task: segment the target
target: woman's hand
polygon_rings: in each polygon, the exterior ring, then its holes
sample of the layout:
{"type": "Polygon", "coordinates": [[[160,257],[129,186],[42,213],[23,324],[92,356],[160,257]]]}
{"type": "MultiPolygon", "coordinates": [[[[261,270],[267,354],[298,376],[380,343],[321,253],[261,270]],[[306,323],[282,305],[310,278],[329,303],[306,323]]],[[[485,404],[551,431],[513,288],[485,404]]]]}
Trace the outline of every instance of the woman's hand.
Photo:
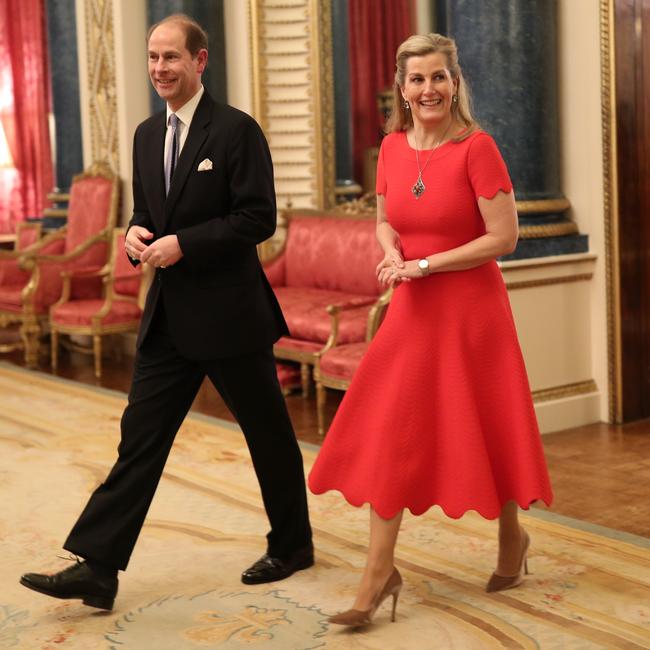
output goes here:
{"type": "Polygon", "coordinates": [[[383,266],[385,260],[378,266],[378,279],[381,284],[393,287],[402,282],[406,282],[423,277],[422,273],[418,266],[418,260],[411,260],[404,262],[399,266],[393,264],[383,266]]]}
{"type": "Polygon", "coordinates": [[[394,247],[387,250],[383,259],[376,267],[376,275],[379,277],[382,270],[386,268],[404,268],[404,262],[400,247],[394,247]]]}

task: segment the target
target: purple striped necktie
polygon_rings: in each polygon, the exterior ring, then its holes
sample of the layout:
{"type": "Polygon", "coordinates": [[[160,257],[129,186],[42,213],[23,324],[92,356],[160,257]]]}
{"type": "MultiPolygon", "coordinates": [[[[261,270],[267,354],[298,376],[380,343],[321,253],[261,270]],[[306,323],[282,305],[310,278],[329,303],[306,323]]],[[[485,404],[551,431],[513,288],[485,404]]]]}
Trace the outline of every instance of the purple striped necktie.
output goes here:
{"type": "Polygon", "coordinates": [[[169,115],[169,124],[172,130],[172,135],[165,162],[165,182],[166,194],[168,194],[171,183],[171,180],[177,164],[179,152],[179,137],[178,128],[180,121],[177,115],[173,113],[169,115]]]}

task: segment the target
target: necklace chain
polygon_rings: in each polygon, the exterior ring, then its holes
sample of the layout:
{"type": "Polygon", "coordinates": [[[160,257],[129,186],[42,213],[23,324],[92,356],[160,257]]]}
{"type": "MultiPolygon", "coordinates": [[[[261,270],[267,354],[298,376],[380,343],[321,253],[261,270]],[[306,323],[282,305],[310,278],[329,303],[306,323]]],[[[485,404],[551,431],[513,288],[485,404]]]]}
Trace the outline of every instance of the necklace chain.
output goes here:
{"type": "Polygon", "coordinates": [[[413,134],[415,145],[416,161],[418,169],[418,177],[411,190],[417,200],[419,199],[426,189],[426,187],[422,179],[422,175],[431,159],[435,151],[442,143],[451,125],[451,120],[442,136],[432,150],[423,167],[420,167],[419,158],[417,138],[415,134],[415,128],[413,134]]]}

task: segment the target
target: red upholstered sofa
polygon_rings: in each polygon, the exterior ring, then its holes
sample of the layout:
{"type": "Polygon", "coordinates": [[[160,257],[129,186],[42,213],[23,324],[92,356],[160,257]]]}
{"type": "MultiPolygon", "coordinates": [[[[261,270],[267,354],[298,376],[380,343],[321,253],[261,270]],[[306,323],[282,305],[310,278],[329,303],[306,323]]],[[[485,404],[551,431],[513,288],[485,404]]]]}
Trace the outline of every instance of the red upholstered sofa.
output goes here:
{"type": "Polygon", "coordinates": [[[303,394],[307,394],[312,369],[320,352],[333,344],[333,333],[328,308],[334,307],[340,314],[336,339],[339,344],[358,343],[365,341],[379,309],[383,309],[382,290],[376,279],[375,269],[383,254],[375,238],[375,217],[361,217],[338,213],[295,211],[282,213],[286,223],[286,234],[282,248],[270,259],[263,260],[265,272],[278,298],[290,331],[290,336],[281,338],[274,347],[275,358],[300,362],[303,394]]]}

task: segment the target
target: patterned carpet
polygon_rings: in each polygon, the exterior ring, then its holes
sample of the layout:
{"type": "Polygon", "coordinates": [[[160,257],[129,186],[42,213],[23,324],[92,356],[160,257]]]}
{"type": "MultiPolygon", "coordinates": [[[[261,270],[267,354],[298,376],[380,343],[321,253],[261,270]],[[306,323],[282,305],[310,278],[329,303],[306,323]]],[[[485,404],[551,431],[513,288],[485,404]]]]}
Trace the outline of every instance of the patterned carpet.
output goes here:
{"type": "MultiPolygon", "coordinates": [[[[326,616],[350,605],[364,560],[367,513],[348,506],[338,494],[310,498],[318,565],[278,584],[247,587],[238,582],[241,570],[263,553],[266,525],[258,491],[241,435],[231,424],[200,416],[189,417],[180,433],[128,571],[121,575],[121,586],[114,612],[106,613],[82,606],[78,601],[56,601],[18,586],[19,575],[26,570],[57,570],[67,564],[56,557],[65,536],[92,488],[102,479],[113,460],[124,396],[0,364],[0,586],[0,648],[52,650],[56,648],[166,650],[201,648],[304,650],[320,648],[347,649],[433,649],[540,648],[545,649],[650,648],[650,545],[647,540],[563,522],[548,512],[536,510],[522,518],[532,537],[530,574],[522,588],[488,596],[482,588],[495,563],[495,524],[470,513],[458,521],[448,520],[435,508],[419,519],[406,515],[398,549],[398,564],[405,580],[396,623],[390,623],[387,606],[381,609],[372,628],[354,632],[328,627],[326,616]]],[[[307,467],[314,459],[314,449],[304,449],[307,467]]]]}

